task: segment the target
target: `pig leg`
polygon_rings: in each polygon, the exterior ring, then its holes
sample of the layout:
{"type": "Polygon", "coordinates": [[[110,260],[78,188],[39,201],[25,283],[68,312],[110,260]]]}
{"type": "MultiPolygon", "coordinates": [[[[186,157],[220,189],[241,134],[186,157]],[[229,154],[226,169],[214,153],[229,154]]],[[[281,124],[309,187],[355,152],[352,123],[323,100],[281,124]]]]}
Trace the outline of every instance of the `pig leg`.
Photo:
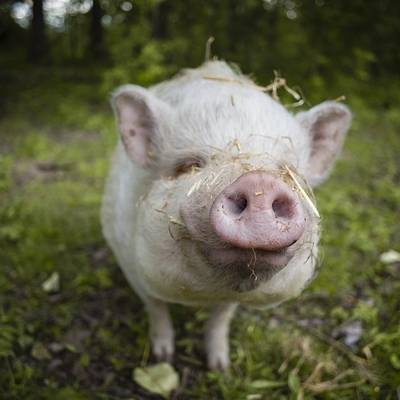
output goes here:
{"type": "Polygon", "coordinates": [[[158,361],[171,361],[174,353],[174,330],[167,304],[162,301],[146,296],[147,297],[142,296],[149,316],[150,333],[150,337],[152,345],[152,352],[158,361]]]}
{"type": "Polygon", "coordinates": [[[234,314],[237,304],[235,303],[220,304],[214,308],[206,325],[205,334],[205,345],[208,368],[216,370],[224,370],[228,368],[230,363],[229,354],[229,334],[230,322],[234,314]]]}

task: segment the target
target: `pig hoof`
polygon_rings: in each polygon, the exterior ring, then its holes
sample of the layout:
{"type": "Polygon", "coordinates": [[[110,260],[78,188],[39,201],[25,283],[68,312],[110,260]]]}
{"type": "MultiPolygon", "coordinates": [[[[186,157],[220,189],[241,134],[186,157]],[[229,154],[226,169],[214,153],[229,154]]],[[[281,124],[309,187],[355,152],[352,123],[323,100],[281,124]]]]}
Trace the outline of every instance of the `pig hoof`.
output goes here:
{"type": "Polygon", "coordinates": [[[172,340],[165,338],[158,338],[154,340],[153,339],[152,347],[152,351],[157,361],[162,362],[162,361],[166,362],[170,362],[173,360],[174,352],[174,344],[172,340]]]}
{"type": "Polygon", "coordinates": [[[208,354],[207,359],[208,368],[211,370],[217,371],[221,371],[221,372],[225,371],[229,368],[230,362],[229,356],[228,352],[220,351],[215,351],[217,352],[210,353],[208,354]]]}

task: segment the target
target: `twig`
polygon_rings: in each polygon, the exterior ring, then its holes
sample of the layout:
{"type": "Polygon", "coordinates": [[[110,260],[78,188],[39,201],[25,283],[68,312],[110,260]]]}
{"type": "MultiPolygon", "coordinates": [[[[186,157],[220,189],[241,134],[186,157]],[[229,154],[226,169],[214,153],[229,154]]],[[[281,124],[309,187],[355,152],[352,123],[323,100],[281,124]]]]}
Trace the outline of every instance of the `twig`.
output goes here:
{"type": "Polygon", "coordinates": [[[306,389],[316,394],[322,393],[327,391],[342,390],[356,387],[365,382],[365,381],[366,380],[362,379],[357,381],[346,383],[341,384],[330,381],[321,382],[314,384],[310,384],[304,387],[306,389]]]}
{"type": "Polygon", "coordinates": [[[292,319],[283,317],[279,315],[274,315],[274,317],[288,323],[295,325],[299,329],[315,337],[319,340],[323,342],[333,348],[339,352],[347,358],[358,367],[360,371],[364,376],[364,378],[375,383],[376,379],[371,372],[367,370],[367,360],[355,355],[354,353],[341,343],[311,327],[304,326],[297,321],[292,319]]]}
{"type": "Polygon", "coordinates": [[[172,395],[171,400],[175,400],[178,398],[185,388],[186,384],[187,386],[190,371],[188,367],[184,367],[183,369],[181,382],[178,388],[174,391],[172,395]]]}

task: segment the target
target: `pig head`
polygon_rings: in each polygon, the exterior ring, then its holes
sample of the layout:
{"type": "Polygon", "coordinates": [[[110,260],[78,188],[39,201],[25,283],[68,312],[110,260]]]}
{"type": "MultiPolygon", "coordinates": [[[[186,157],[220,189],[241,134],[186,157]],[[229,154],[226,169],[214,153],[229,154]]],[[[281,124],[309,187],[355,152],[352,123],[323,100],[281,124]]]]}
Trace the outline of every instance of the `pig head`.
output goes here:
{"type": "Polygon", "coordinates": [[[129,281],[146,305],[149,312],[154,354],[162,358],[171,357],[173,352],[173,331],[165,303],[172,302],[190,305],[217,305],[206,328],[206,347],[210,367],[226,367],[229,361],[227,340],[229,321],[236,303],[259,307],[272,306],[299,294],[314,274],[319,236],[319,218],[310,189],[326,179],[340,151],[352,116],[346,106],[333,102],[326,102],[293,116],[280,104],[264,93],[249,79],[232,71],[226,63],[213,61],[193,70],[187,70],[171,80],[148,89],[133,85],[122,86],[113,93],[112,102],[121,138],[116,150],[104,197],[102,213],[103,231],[129,281]]]}

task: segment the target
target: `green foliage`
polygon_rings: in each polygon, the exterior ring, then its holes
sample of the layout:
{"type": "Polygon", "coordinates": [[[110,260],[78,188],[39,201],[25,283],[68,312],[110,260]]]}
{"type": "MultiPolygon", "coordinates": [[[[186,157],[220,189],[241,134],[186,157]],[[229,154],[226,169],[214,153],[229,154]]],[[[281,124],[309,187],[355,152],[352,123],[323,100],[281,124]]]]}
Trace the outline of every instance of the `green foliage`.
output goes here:
{"type": "MultiPolygon", "coordinates": [[[[133,82],[147,86],[167,76],[183,67],[196,66],[204,61],[206,41],[212,35],[215,39],[211,54],[240,64],[244,72],[255,74],[261,82],[266,84],[271,80],[274,70],[279,70],[292,84],[300,86],[312,102],[323,98],[357,94],[372,105],[398,103],[396,92],[385,89],[399,84],[399,27],[396,17],[400,11],[398,2],[373,2],[366,6],[363,0],[314,1],[252,0],[237,2],[229,0],[199,2],[194,0],[114,1],[96,2],[102,5],[103,23],[100,37],[92,38],[93,15],[78,1],[71,0],[61,27],[47,26],[49,50],[46,65],[73,66],[103,75],[102,95],[122,83],[133,82]],[[101,57],[94,58],[92,44],[97,38],[104,50],[101,57]]],[[[0,52],[1,59],[8,68],[7,76],[18,76],[27,66],[23,57],[23,46],[32,46],[28,30],[20,28],[10,16],[12,7],[8,2],[0,8],[0,17],[4,33],[0,38],[2,45],[0,52]]],[[[49,80],[53,76],[51,71],[42,78],[49,80]]],[[[84,110],[76,109],[77,114],[84,115],[84,110]]],[[[68,99],[68,90],[62,92],[68,99]]],[[[74,117],[66,112],[66,118],[74,117]]]]}
{"type": "Polygon", "coordinates": [[[165,44],[160,44],[150,41],[149,43],[144,45],[138,57],[132,58],[121,64],[104,72],[103,92],[109,92],[118,86],[130,82],[134,82],[139,85],[148,86],[164,79],[174,71],[174,67],[167,64],[166,55],[167,49],[165,44]]]}

